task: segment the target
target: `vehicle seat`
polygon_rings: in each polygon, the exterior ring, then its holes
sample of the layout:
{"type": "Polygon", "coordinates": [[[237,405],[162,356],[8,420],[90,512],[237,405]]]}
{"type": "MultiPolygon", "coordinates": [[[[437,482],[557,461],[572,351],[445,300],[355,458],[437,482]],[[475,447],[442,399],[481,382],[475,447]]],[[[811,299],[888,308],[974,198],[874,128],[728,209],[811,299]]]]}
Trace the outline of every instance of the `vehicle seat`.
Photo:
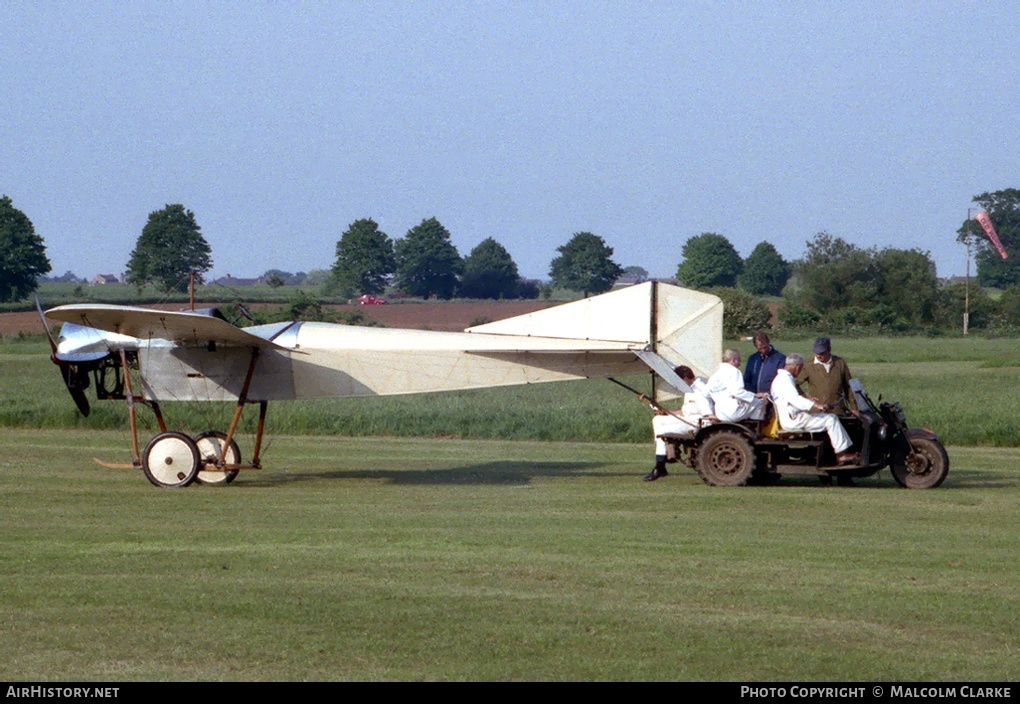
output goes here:
{"type": "Polygon", "coordinates": [[[801,428],[783,428],[780,419],[780,415],[771,402],[770,406],[773,410],[775,421],[775,433],[774,437],[779,437],[795,439],[817,439],[828,436],[824,431],[817,431],[813,432],[805,430],[801,428]]]}

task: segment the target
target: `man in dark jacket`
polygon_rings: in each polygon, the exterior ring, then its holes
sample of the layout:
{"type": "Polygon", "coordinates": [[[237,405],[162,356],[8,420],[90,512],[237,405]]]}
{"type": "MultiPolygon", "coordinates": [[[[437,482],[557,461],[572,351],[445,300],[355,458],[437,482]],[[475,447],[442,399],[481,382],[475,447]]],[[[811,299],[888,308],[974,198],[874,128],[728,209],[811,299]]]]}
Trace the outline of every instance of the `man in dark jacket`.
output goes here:
{"type": "Polygon", "coordinates": [[[769,336],[763,331],[758,331],[753,338],[753,343],[758,353],[750,355],[744,373],[744,388],[753,393],[770,392],[772,383],[777,374],[778,370],[785,367],[786,359],[785,355],[772,347],[769,336]]]}
{"type": "Polygon", "coordinates": [[[796,380],[798,388],[803,390],[805,383],[809,390],[804,394],[823,404],[827,410],[841,416],[856,415],[858,411],[856,401],[849,385],[851,374],[845,359],[831,354],[831,340],[826,337],[818,337],[813,348],[814,359],[805,365],[796,380]]]}

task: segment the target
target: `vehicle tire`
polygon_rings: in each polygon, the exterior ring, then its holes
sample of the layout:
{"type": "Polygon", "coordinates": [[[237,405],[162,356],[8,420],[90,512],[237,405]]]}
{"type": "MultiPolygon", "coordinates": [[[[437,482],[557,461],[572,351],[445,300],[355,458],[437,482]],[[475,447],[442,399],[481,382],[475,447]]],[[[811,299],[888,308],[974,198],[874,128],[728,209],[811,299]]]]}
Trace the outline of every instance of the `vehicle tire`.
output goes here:
{"type": "Polygon", "coordinates": [[[166,432],[154,436],[147,445],[142,455],[142,469],[151,483],[160,487],[182,487],[191,484],[198,473],[200,456],[194,441],[185,434],[177,432],[166,432]]]}
{"type": "Polygon", "coordinates": [[[891,472],[896,482],[905,488],[914,489],[925,489],[937,487],[943,482],[949,471],[949,458],[941,442],[918,430],[907,429],[907,437],[914,450],[912,455],[903,449],[897,453],[890,465],[891,472]]]}
{"type": "MultiPolygon", "coordinates": [[[[214,463],[218,461],[223,444],[226,439],[226,433],[209,430],[196,436],[195,443],[199,452],[201,465],[196,478],[199,483],[206,484],[227,484],[234,481],[240,470],[228,470],[224,471],[204,468],[206,462],[214,463]]],[[[241,464],[241,456],[237,442],[233,438],[225,456],[225,464],[241,464]]]]}
{"type": "Polygon", "coordinates": [[[755,467],[755,460],[753,448],[749,440],[739,433],[730,431],[720,431],[711,435],[702,442],[697,452],[695,468],[700,477],[709,485],[718,486],[738,486],[746,484],[755,467]]]}

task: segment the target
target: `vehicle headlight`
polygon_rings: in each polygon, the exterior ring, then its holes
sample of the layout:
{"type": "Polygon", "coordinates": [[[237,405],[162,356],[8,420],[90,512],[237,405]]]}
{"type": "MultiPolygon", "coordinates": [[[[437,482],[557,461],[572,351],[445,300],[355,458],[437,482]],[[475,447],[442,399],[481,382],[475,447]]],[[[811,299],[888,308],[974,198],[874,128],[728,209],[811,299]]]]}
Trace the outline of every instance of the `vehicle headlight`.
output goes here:
{"type": "Polygon", "coordinates": [[[882,424],[878,430],[878,439],[883,442],[887,437],[888,433],[888,429],[886,425],[882,424]]]}

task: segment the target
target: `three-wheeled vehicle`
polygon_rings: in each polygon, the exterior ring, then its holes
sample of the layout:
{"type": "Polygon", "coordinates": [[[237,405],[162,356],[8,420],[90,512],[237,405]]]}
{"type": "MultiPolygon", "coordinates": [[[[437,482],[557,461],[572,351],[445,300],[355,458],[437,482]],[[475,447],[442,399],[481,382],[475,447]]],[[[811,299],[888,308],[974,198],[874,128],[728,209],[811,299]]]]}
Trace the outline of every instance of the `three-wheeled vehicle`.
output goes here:
{"type": "Polygon", "coordinates": [[[897,483],[906,488],[921,489],[939,487],[949,472],[949,457],[935,433],[925,428],[908,428],[903,410],[898,403],[873,403],[858,379],[852,379],[851,386],[859,411],[858,416],[839,418],[853,441],[852,451],[861,453],[859,463],[852,465],[838,465],[827,434],[781,429],[773,418],[739,423],[700,421],[687,432],[663,435],[671,458],[692,467],[707,484],[720,486],[736,486],[751,483],[773,483],[785,475],[814,475],[831,480],[871,476],[888,466],[897,483]]]}

